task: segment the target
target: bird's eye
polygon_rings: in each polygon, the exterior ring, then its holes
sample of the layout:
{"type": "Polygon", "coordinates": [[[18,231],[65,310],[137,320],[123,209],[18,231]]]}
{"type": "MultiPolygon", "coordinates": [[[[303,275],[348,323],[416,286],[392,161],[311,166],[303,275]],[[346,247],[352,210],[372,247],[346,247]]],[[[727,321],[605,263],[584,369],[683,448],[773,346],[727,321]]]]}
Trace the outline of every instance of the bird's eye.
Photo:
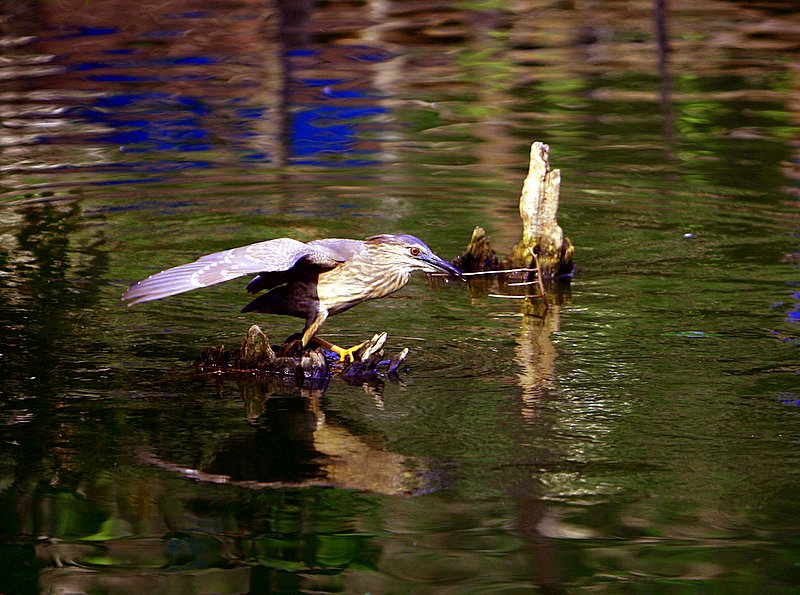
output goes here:
{"type": "Polygon", "coordinates": [[[418,256],[421,254],[421,250],[419,247],[413,246],[409,248],[409,253],[413,256],[418,256]]]}

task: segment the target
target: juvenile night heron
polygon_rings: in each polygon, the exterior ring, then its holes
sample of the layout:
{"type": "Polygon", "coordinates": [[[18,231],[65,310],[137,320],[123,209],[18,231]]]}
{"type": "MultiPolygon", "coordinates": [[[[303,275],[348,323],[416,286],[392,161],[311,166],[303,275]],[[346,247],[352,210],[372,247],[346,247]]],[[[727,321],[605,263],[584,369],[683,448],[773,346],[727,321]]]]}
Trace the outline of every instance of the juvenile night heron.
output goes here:
{"type": "Polygon", "coordinates": [[[328,316],[340,313],[367,300],[385,297],[405,286],[413,271],[441,272],[464,279],[460,271],[433,253],[427,245],[413,235],[373,235],[363,241],[347,239],[322,239],[305,243],[287,238],[273,239],[203,256],[196,261],[160,272],[132,285],[122,298],[131,301],[129,305],[163,298],[251,274],[257,274],[245,288],[251,293],[269,290],[246,305],[241,311],[288,315],[306,319],[302,340],[303,347],[312,341],[337,353],[343,362],[363,344],[344,349],[315,336],[328,316]]]}

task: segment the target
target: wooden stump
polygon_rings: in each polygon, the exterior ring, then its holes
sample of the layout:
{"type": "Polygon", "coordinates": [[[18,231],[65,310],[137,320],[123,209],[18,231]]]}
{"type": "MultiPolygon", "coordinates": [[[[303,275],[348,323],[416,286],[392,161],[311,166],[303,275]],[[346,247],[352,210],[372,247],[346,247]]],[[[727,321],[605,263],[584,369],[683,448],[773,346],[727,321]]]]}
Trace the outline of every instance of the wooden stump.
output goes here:
{"type": "Polygon", "coordinates": [[[540,142],[534,142],[531,148],[529,170],[523,185],[519,206],[523,225],[522,240],[513,248],[509,257],[510,266],[527,267],[534,267],[537,259],[542,279],[549,279],[570,274],[573,270],[573,245],[563,232],[557,221],[561,175],[559,170],[551,169],[549,161],[549,146],[540,142]]]}
{"type": "Polygon", "coordinates": [[[499,269],[498,258],[484,229],[477,225],[473,231],[470,241],[464,253],[457,257],[452,261],[455,266],[463,272],[490,271],[499,269]]]}

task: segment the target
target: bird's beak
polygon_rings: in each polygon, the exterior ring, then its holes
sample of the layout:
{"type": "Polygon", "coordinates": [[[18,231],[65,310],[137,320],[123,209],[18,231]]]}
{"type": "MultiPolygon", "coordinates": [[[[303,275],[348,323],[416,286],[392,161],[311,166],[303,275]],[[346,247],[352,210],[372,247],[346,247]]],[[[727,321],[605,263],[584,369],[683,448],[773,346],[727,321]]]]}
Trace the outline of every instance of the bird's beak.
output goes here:
{"type": "Polygon", "coordinates": [[[449,275],[457,278],[463,281],[466,281],[466,279],[460,270],[451,264],[445,261],[436,255],[432,253],[429,257],[425,257],[423,260],[428,266],[427,270],[430,272],[443,272],[449,275]]]}

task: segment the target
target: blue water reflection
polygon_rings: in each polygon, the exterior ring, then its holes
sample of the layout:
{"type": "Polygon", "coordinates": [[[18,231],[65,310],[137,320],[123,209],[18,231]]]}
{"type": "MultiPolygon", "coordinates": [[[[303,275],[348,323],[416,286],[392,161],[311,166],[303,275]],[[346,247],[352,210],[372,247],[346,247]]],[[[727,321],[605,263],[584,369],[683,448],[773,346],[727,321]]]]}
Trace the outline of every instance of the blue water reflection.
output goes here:
{"type": "MultiPolygon", "coordinates": [[[[285,50],[277,45],[270,57],[246,53],[222,57],[195,53],[163,57],[155,49],[101,46],[92,52],[56,55],[54,59],[66,68],[48,82],[55,91],[88,87],[99,92],[88,104],[68,105],[60,115],[68,130],[82,129],[77,140],[73,133],[60,134],[57,129],[37,133],[35,144],[52,145],[76,143],[105,150],[109,162],[104,168],[151,173],[209,167],[212,163],[283,165],[289,164],[312,165],[361,166],[377,164],[380,141],[370,137],[379,119],[387,117],[387,110],[367,77],[331,77],[323,66],[350,61],[376,65],[392,58],[385,50],[360,45],[331,48],[294,48],[285,50]],[[269,104],[259,100],[268,84],[282,84],[281,102],[269,104]],[[258,141],[269,130],[274,140],[268,147],[258,141]],[[231,76],[231,70],[241,71],[242,77],[231,76]],[[280,64],[263,64],[273,58],[280,64]],[[197,155],[187,160],[188,152],[197,155]]],[[[66,27],[56,35],[36,39],[31,48],[82,38],[107,38],[110,46],[119,43],[117,27],[66,27]]],[[[200,18],[202,14],[189,13],[186,18],[200,18]]],[[[138,181],[152,183],[155,178],[145,177],[138,181]]],[[[65,96],[61,102],[74,102],[65,96]]]]}
{"type": "Polygon", "coordinates": [[[298,158],[297,163],[317,165],[327,165],[326,155],[346,155],[349,157],[336,162],[343,165],[365,165],[379,163],[375,160],[355,157],[371,155],[371,150],[358,150],[358,123],[366,117],[384,113],[383,108],[355,108],[318,106],[318,107],[308,106],[305,110],[298,113],[292,118],[291,135],[291,155],[298,158]]]}

